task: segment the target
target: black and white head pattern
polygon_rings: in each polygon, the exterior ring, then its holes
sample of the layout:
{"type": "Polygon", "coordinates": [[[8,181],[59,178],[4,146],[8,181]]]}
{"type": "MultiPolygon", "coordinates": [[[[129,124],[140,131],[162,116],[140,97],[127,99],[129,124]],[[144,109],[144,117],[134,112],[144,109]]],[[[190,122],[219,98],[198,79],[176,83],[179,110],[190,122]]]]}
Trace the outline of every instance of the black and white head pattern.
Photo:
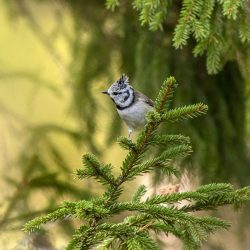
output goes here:
{"type": "Polygon", "coordinates": [[[116,82],[112,84],[108,90],[108,93],[110,97],[115,103],[118,109],[124,109],[130,106],[134,101],[134,89],[129,84],[129,79],[124,73],[116,82]]]}

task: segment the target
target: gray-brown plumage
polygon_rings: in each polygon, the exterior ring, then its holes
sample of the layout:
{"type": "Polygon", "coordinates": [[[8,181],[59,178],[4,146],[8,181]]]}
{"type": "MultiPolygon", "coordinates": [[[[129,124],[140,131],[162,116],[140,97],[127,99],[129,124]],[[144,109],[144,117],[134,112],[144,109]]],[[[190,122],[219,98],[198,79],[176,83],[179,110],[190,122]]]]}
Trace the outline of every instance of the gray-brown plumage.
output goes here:
{"type": "Polygon", "coordinates": [[[146,103],[144,104],[150,105],[148,106],[154,107],[154,102],[152,100],[142,93],[137,91],[134,91],[135,98],[135,102],[140,100],[144,102],[146,103]]]}

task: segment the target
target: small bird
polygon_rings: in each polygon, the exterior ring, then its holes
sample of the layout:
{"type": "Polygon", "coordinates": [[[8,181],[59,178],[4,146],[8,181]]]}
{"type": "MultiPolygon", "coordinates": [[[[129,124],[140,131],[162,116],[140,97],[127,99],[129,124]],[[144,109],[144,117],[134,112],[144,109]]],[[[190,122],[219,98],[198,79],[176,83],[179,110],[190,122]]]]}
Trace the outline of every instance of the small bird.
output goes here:
{"type": "Polygon", "coordinates": [[[113,83],[107,91],[102,91],[103,94],[109,95],[112,100],[115,104],[119,115],[128,127],[128,133],[129,133],[128,137],[130,138],[132,132],[141,128],[145,125],[146,121],[145,116],[149,110],[153,109],[154,103],[152,100],[140,92],[139,91],[135,91],[133,87],[129,83],[129,78],[124,73],[117,81],[113,83]]]}

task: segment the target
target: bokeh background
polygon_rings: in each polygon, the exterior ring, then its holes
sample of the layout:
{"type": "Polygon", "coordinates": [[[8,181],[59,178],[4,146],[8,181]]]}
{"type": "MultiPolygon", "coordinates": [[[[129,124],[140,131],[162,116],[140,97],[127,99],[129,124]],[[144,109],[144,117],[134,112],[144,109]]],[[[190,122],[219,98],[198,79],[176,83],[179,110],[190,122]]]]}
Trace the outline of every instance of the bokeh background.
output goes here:
{"type": "MultiPolygon", "coordinates": [[[[74,170],[81,166],[81,155],[89,151],[97,155],[102,160],[118,166],[125,153],[114,143],[117,136],[127,134],[127,130],[120,120],[111,101],[107,97],[100,94],[123,73],[128,74],[134,87],[154,99],[164,79],[170,75],[174,75],[180,85],[173,105],[178,106],[202,101],[210,106],[208,116],[174,126],[166,125],[165,130],[189,135],[193,143],[194,154],[182,163],[189,174],[195,176],[195,184],[190,176],[191,187],[199,183],[222,182],[230,182],[238,186],[250,185],[249,145],[250,135],[250,57],[249,46],[242,46],[242,51],[235,49],[235,53],[230,60],[225,60],[223,67],[217,74],[211,75],[207,73],[205,57],[194,58],[192,52],[193,40],[181,50],[174,49],[172,45],[172,36],[180,3],[176,4],[170,15],[171,19],[162,31],[149,31],[147,27],[141,27],[137,14],[129,1],[123,1],[121,6],[115,11],[108,10],[103,0],[56,0],[50,1],[8,0],[0,0],[0,168],[1,173],[0,184],[1,191],[0,206],[0,249],[63,249],[73,230],[76,222],[68,219],[61,223],[48,225],[47,231],[26,235],[21,230],[22,225],[31,218],[50,211],[65,200],[86,199],[101,192],[100,186],[94,181],[77,181],[74,176],[74,170]]],[[[203,245],[205,249],[250,249],[249,213],[246,205],[242,210],[236,211],[226,208],[216,212],[222,217],[230,220],[233,225],[229,232],[222,232],[203,245]]],[[[156,173],[153,177],[139,180],[157,186],[163,180],[156,173]]],[[[133,191],[137,183],[127,186],[125,197],[133,191]]]]}

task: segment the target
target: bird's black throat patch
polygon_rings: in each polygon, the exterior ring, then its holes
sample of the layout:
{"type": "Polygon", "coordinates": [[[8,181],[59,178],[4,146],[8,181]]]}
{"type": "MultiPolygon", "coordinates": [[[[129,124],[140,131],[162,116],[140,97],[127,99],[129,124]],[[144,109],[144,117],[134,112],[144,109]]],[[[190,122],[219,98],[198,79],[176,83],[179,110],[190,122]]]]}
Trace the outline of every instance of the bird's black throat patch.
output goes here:
{"type": "MultiPolygon", "coordinates": [[[[130,104],[126,106],[122,107],[116,104],[116,108],[119,110],[123,110],[132,106],[135,100],[135,96],[134,92],[132,92],[133,98],[130,104]]],[[[124,98],[124,102],[129,98],[130,94],[129,95],[129,90],[128,90],[124,93],[127,93],[126,97],[124,98]]]]}

